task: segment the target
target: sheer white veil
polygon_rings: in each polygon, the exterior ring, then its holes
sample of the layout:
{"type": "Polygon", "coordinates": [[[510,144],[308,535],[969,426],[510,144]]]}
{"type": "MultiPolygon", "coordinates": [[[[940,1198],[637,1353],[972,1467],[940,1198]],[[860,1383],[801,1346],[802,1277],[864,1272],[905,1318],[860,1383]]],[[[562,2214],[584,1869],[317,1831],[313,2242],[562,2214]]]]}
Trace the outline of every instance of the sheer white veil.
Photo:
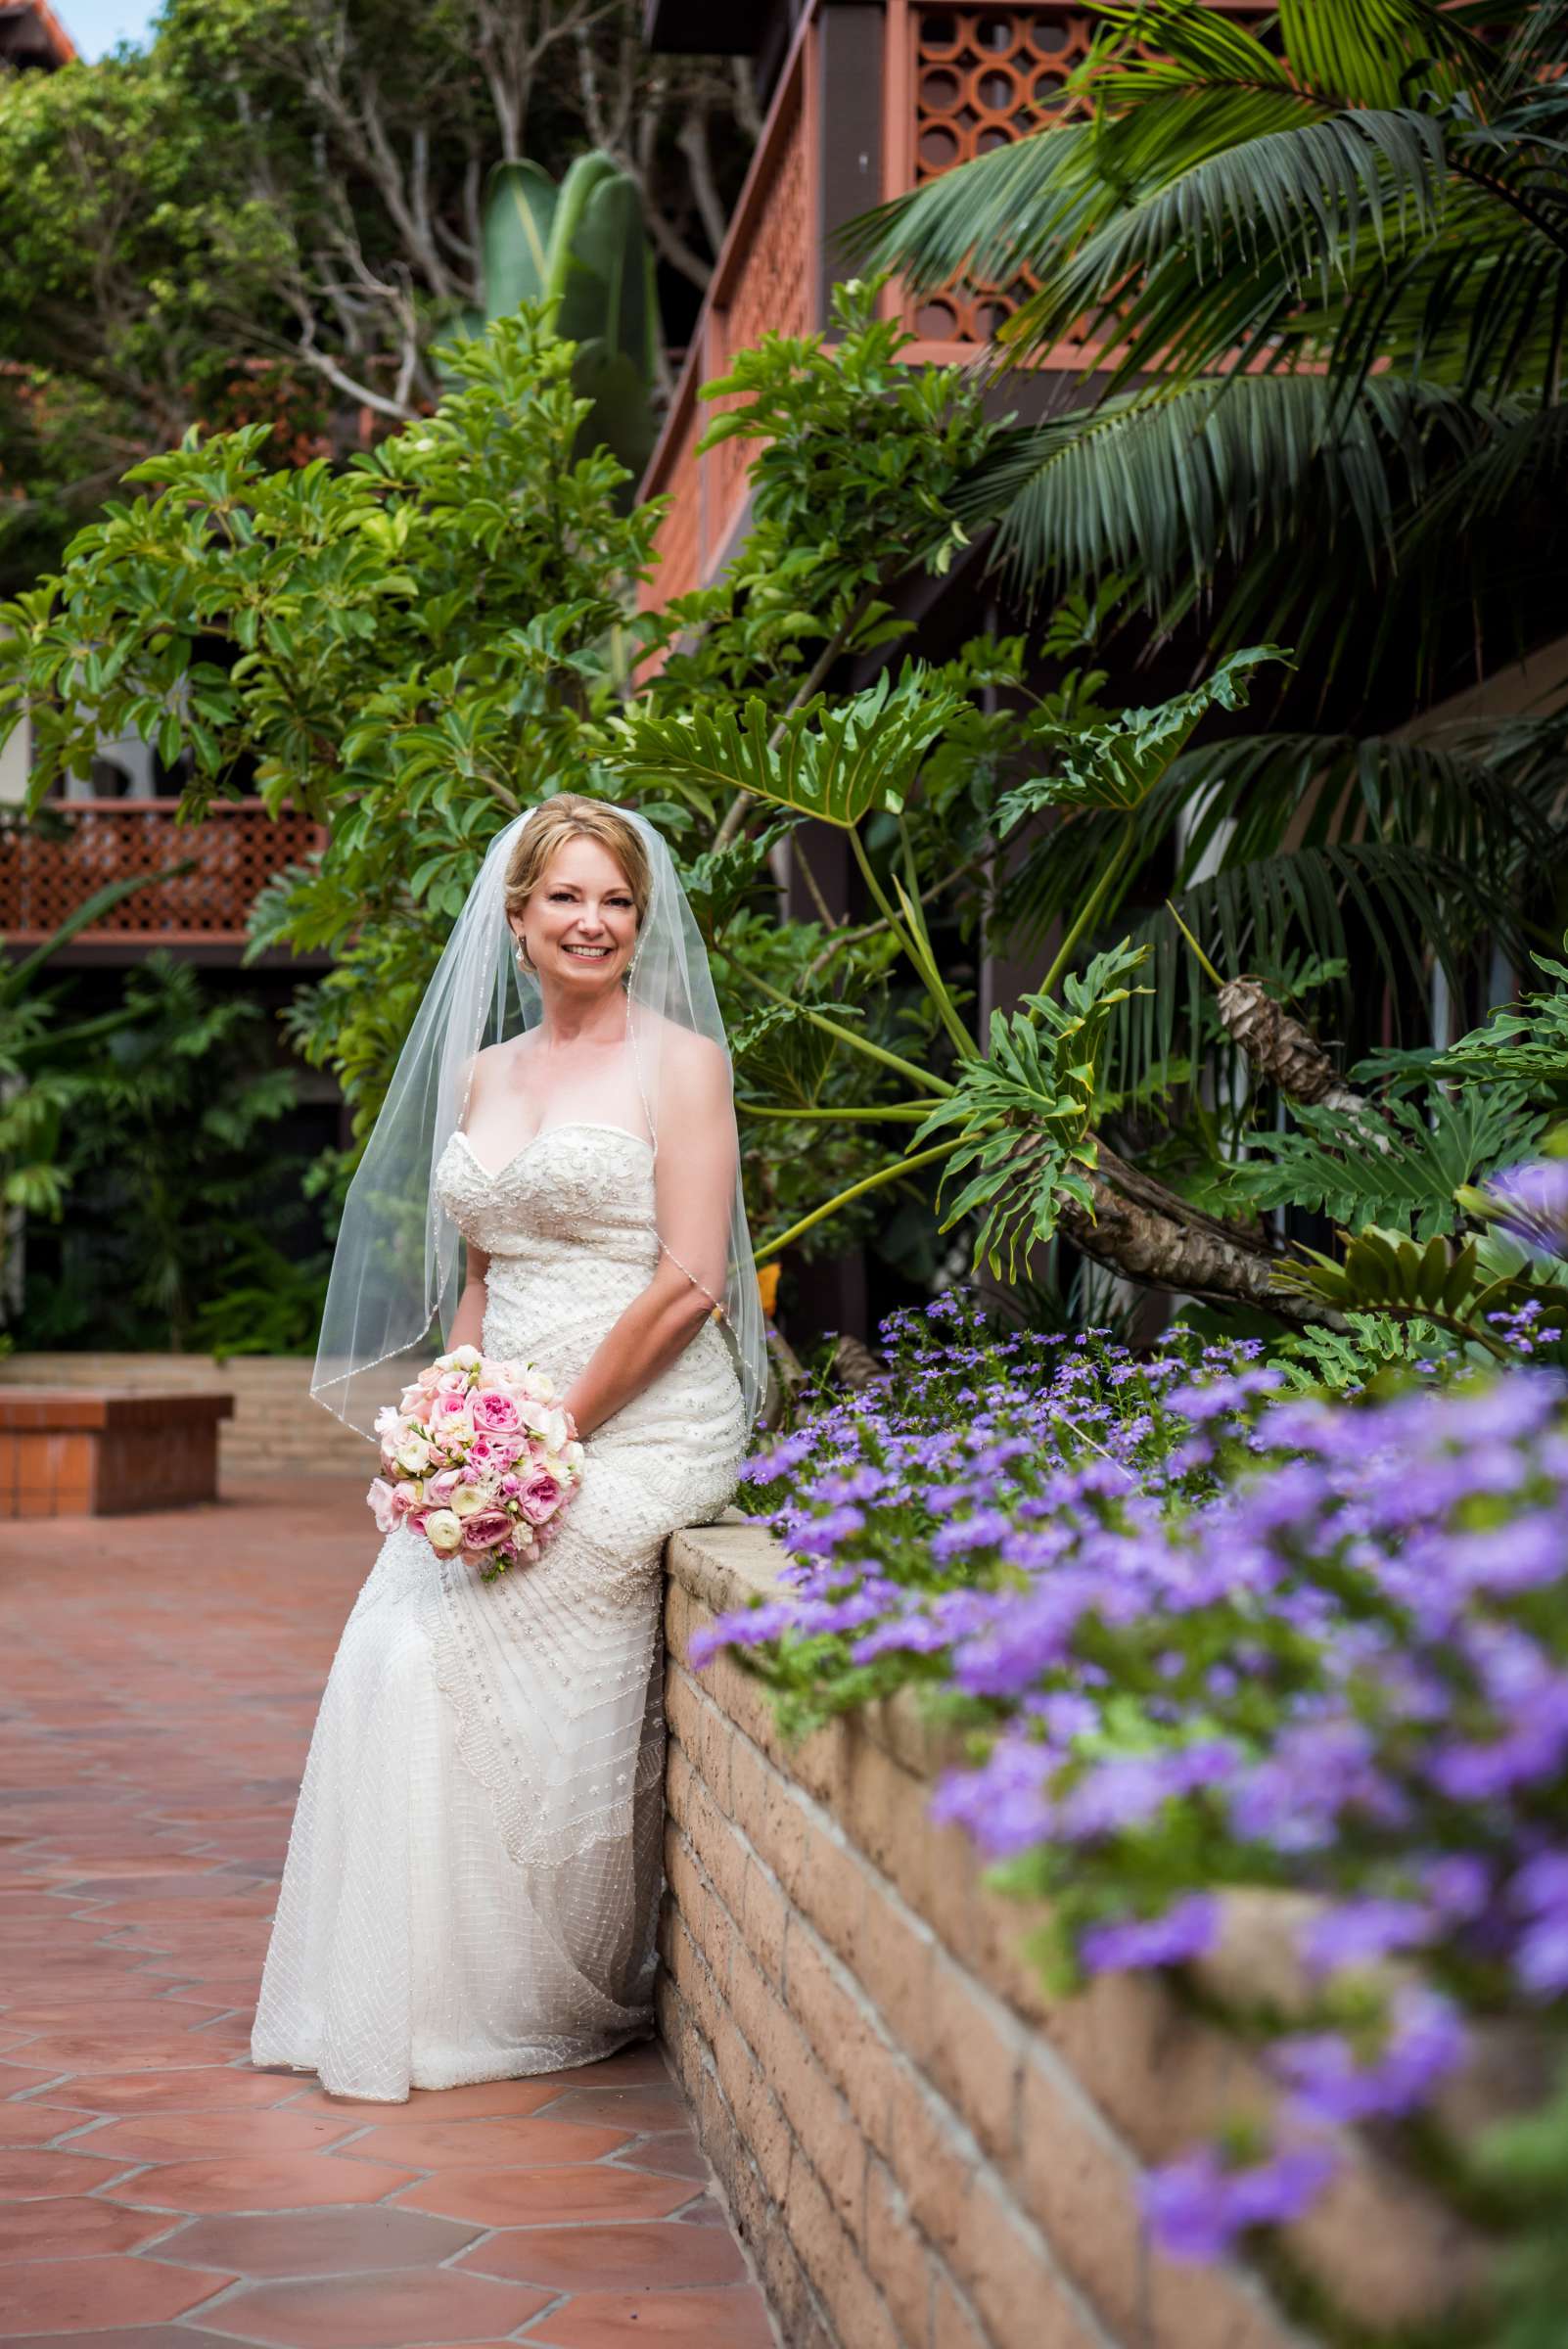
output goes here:
{"type": "MultiPolygon", "coordinates": [[[[436,1351],[451,1324],[458,1298],[459,1232],[436,1191],[435,1169],[453,1132],[463,1126],[476,1053],[540,1023],[543,1008],[535,980],[518,966],[504,906],[506,873],[520,833],[535,809],[511,821],[492,841],[421,1004],[346,1203],[331,1271],[310,1394],[345,1421],[369,1435],[377,1410],[406,1383],[392,1358],[436,1351]]],[[[690,1031],[728,1051],[703,941],[664,837],[634,808],[619,807],[645,844],[653,886],[625,979],[628,1037],[657,1162],[661,1065],[671,1027],[690,1031]]],[[[766,1384],[764,1332],[741,1185],[737,1138],[721,1323],[750,1413],[760,1410],[766,1384]]]]}

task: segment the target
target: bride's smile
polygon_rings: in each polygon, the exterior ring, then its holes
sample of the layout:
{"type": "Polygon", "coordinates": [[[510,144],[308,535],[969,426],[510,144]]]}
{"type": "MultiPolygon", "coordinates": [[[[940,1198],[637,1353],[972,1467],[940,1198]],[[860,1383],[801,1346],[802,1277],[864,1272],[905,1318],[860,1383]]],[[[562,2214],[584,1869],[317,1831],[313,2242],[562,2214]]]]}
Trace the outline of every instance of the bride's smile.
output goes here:
{"type": "Polygon", "coordinates": [[[512,926],[522,954],[546,995],[569,987],[575,994],[608,992],[623,977],[636,945],[638,907],[623,868],[603,844],[582,834],[563,841],[523,913],[513,917],[512,926]]]}

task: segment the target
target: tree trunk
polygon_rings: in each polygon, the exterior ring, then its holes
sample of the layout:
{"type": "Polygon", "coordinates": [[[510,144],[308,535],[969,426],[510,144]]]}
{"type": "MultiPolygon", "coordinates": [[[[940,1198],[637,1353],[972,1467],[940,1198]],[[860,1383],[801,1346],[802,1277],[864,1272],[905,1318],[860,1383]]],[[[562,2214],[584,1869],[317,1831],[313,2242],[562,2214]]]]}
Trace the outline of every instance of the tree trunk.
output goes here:
{"type": "Polygon", "coordinates": [[[1266,1311],[1289,1326],[1335,1325],[1338,1317],[1314,1300],[1279,1288],[1271,1281],[1275,1253],[1261,1239],[1254,1241],[1189,1206],[1163,1185],[1133,1168],[1100,1142],[1098,1170],[1089,1176],[1094,1195],[1093,1217],[1070,1201],[1063,1205],[1059,1227],[1087,1258],[1146,1287],[1191,1296],[1216,1305],[1241,1304],[1266,1311]]]}
{"type": "Polygon", "coordinates": [[[1216,1000],[1222,1024],[1261,1077],[1277,1084],[1291,1099],[1339,1112],[1357,1124],[1379,1123],[1376,1107],[1366,1096],[1343,1082],[1325,1051],[1309,1029],[1274,1002],[1260,980],[1246,975],[1222,985],[1216,1000]]]}

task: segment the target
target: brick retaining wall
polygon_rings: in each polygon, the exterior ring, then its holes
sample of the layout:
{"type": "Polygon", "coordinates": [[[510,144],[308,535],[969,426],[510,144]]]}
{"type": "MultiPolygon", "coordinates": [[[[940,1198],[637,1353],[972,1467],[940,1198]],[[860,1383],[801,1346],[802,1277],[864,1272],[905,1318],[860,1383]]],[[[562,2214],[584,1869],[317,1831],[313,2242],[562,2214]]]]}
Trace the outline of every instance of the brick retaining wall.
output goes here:
{"type": "MultiPolygon", "coordinates": [[[[1155,1979],[1113,1975],[1074,1999],[1049,2001],[1019,1948],[1031,1920],[1024,1907],[984,1889],[971,1845],[925,1817],[942,1751],[902,1698],[786,1749],[761,1686],[724,1658],[696,1675],[684,1663],[691,1629],[772,1584],[778,1553],[765,1533],[729,1522],[674,1538],[668,1565],[669,1807],[660,2021],[703,2139],[765,2283],[787,2349],[1295,2349],[1335,2332],[1298,2330],[1249,2270],[1178,2266],[1151,2254],[1138,2215],[1140,2168],[1177,2152],[1238,2109],[1267,2110],[1274,2092],[1247,2050],[1155,1979]]],[[[1452,2215],[1359,2138],[1333,2189],[1284,2239],[1299,2281],[1364,2329],[1381,2330],[1450,2315],[1474,2286],[1480,2253],[1452,2215]]],[[[1278,1918],[1265,1902],[1237,1903],[1212,1976],[1233,1995],[1271,1966],[1279,1990],[1278,1918]]]]}

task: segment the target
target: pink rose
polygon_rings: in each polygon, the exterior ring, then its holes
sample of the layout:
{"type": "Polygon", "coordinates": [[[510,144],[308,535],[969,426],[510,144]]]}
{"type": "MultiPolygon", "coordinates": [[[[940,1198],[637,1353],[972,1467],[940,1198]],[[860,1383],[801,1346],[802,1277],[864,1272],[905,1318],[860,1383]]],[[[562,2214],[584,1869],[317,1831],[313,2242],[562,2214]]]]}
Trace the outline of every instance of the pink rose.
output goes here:
{"type": "Polygon", "coordinates": [[[504,1510],[486,1509],[470,1516],[462,1522],[461,1540],[464,1549],[473,1552],[486,1552],[509,1541],[512,1530],[511,1522],[504,1510]]]}
{"type": "Polygon", "coordinates": [[[521,1423],[518,1405],[510,1395],[497,1387],[482,1387],[472,1396],[471,1410],[476,1428],[482,1432],[505,1433],[517,1429],[521,1423]]]}
{"type": "Polygon", "coordinates": [[[527,1520],[534,1526],[542,1526],[558,1511],[562,1500],[562,1489],[550,1475],[540,1472],[530,1476],[518,1497],[518,1504],[527,1520]]]}
{"type": "Polygon", "coordinates": [[[372,1481],[367,1497],[373,1512],[377,1528],[384,1535],[392,1531],[397,1521],[393,1489],[385,1479],[378,1477],[372,1481]]]}
{"type": "Polygon", "coordinates": [[[461,1472],[455,1468],[446,1468],[426,1480],[426,1495],[432,1505],[446,1506],[450,1504],[451,1497],[461,1479],[461,1472]]]}
{"type": "Polygon", "coordinates": [[[431,1425],[433,1435],[438,1440],[449,1442],[458,1435],[473,1435],[473,1424],[466,1393],[442,1393],[436,1398],[432,1408],[431,1425]]]}

